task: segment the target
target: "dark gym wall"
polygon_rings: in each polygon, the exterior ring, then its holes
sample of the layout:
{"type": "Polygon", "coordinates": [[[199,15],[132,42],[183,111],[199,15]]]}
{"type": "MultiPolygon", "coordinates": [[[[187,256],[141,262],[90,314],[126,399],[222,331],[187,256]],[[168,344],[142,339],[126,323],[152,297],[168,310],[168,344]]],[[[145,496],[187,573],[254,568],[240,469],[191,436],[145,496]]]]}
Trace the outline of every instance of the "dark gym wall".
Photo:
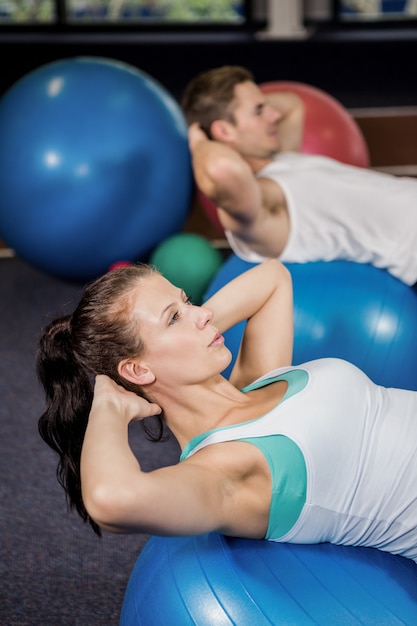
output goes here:
{"type": "Polygon", "coordinates": [[[175,98],[179,99],[186,84],[197,72],[226,63],[245,65],[253,71],[257,82],[272,80],[294,80],[312,84],[332,94],[349,108],[400,106],[415,106],[417,102],[417,81],[412,69],[417,58],[417,29],[352,30],[343,31],[316,33],[304,39],[260,39],[254,34],[223,33],[175,34],[114,34],[84,33],[80,34],[0,33],[0,96],[16,81],[30,71],[44,64],[63,58],[78,56],[103,56],[131,64],[148,73],[166,87],[175,98]]]}

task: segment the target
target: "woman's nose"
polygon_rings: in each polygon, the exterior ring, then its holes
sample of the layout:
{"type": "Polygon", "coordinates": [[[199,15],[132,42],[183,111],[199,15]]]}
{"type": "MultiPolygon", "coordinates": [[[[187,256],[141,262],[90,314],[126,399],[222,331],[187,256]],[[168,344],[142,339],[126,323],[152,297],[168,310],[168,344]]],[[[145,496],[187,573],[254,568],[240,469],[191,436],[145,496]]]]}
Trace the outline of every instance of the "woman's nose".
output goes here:
{"type": "Polygon", "coordinates": [[[213,316],[213,314],[211,310],[207,308],[203,307],[196,307],[197,315],[197,324],[199,328],[204,328],[211,320],[213,316]]]}

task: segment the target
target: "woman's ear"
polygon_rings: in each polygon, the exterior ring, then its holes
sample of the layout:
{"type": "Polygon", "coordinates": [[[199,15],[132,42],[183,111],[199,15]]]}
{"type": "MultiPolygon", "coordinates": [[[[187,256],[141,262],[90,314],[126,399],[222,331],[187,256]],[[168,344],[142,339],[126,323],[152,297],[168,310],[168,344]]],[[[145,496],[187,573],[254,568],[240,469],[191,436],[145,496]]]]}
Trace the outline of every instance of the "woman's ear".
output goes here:
{"type": "Polygon", "coordinates": [[[132,359],[127,359],[120,362],[118,367],[118,371],[119,375],[130,382],[140,385],[145,385],[150,384],[155,381],[155,376],[151,370],[146,366],[132,359]]]}

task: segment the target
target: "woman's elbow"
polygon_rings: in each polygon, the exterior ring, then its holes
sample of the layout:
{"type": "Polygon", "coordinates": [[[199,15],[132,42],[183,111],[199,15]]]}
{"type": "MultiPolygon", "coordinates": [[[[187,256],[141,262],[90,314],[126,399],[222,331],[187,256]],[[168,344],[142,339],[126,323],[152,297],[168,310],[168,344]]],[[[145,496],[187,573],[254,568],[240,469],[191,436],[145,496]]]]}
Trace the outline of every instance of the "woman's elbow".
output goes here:
{"type": "Polygon", "coordinates": [[[265,261],[268,270],[273,272],[275,276],[276,281],[277,285],[283,282],[290,284],[292,283],[292,276],[287,266],[285,266],[282,262],[275,258],[271,258],[265,261]]]}
{"type": "Polygon", "coordinates": [[[115,533],[120,533],[127,532],[125,523],[127,514],[130,508],[130,499],[124,491],[114,487],[104,484],[98,484],[93,487],[83,490],[83,499],[85,508],[88,514],[91,518],[101,529],[115,533]]]}

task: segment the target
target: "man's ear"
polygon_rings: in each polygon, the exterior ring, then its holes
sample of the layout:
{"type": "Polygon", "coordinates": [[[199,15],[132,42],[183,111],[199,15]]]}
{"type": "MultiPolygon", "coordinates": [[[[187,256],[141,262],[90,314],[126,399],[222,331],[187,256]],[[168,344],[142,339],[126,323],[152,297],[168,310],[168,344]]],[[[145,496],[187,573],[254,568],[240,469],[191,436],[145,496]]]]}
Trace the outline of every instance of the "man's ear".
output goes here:
{"type": "Polygon", "coordinates": [[[212,122],[211,127],[211,134],[214,140],[225,143],[232,141],[234,137],[233,132],[233,125],[229,122],[223,119],[219,119],[212,122]]]}
{"type": "Polygon", "coordinates": [[[131,359],[127,359],[120,362],[118,367],[118,371],[119,375],[130,382],[140,385],[146,385],[151,383],[155,381],[155,376],[149,368],[143,364],[141,364],[137,361],[131,359]]]}

